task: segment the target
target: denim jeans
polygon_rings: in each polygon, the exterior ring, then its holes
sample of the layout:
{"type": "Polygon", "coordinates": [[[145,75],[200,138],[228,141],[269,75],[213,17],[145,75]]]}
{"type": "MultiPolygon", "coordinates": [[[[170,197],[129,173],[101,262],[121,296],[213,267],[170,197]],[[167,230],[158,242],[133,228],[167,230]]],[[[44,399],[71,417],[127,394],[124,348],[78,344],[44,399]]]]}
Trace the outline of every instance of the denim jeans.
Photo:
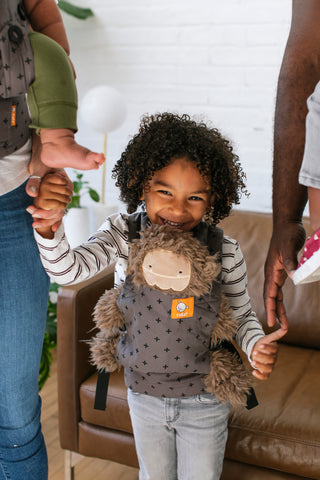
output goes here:
{"type": "Polygon", "coordinates": [[[47,455],[40,423],[41,401],[38,391],[38,376],[46,319],[49,279],[42,266],[33,234],[31,217],[24,209],[33,202],[25,192],[25,183],[14,190],[0,197],[0,480],[46,480],[48,475],[47,455]]]}
{"type": "Polygon", "coordinates": [[[229,404],[222,404],[216,400],[214,395],[207,394],[184,398],[164,398],[135,393],[128,389],[128,400],[140,470],[139,475],[139,480],[220,480],[227,436],[227,426],[229,411],[229,404]]]}

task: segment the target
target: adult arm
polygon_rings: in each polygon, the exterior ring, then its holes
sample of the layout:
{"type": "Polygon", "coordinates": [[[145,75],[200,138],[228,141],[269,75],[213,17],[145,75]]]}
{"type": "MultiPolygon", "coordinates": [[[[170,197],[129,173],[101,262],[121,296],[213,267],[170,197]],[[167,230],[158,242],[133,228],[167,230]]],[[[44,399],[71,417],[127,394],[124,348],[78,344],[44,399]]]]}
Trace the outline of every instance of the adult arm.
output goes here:
{"type": "Polygon", "coordinates": [[[307,111],[307,99],[320,79],[320,2],[316,0],[293,0],[291,26],[279,75],[276,102],[274,132],[273,196],[273,233],[265,266],[265,275],[264,298],[269,326],[273,326],[278,318],[281,324],[287,327],[288,323],[283,302],[282,288],[288,273],[297,268],[297,253],[302,248],[305,238],[305,234],[301,221],[303,213],[307,200],[307,189],[298,183],[298,176],[304,151],[305,137],[305,122],[307,111]]]}
{"type": "Polygon", "coordinates": [[[70,47],[60,11],[55,0],[24,0],[24,4],[33,30],[43,34],[55,40],[66,52],[69,57],[70,51],[70,47]]]}

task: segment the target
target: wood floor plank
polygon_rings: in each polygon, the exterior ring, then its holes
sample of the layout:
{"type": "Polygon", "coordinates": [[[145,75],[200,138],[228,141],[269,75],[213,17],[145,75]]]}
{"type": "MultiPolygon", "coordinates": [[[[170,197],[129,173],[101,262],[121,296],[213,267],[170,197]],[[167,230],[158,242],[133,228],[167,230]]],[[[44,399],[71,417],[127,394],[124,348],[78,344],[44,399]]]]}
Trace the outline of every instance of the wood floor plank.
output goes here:
{"type": "MultiPolygon", "coordinates": [[[[56,352],[53,352],[53,363],[51,369],[51,374],[40,393],[42,400],[42,417],[41,415],[42,428],[47,448],[49,465],[49,480],[64,480],[64,461],[65,451],[61,449],[59,441],[58,422],[57,391],[57,375],[56,352]]],[[[85,458],[75,466],[75,480],[138,480],[138,469],[99,459],[85,458]]]]}

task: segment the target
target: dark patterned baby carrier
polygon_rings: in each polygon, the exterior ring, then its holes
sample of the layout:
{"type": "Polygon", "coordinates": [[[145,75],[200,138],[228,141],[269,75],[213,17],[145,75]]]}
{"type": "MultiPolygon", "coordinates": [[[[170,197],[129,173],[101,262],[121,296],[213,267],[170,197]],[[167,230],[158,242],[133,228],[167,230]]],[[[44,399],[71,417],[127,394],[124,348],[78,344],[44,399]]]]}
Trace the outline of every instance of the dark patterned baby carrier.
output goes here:
{"type": "MultiPolygon", "coordinates": [[[[190,283],[190,290],[184,289],[181,297],[175,289],[163,292],[161,288],[154,288],[144,281],[140,283],[135,275],[133,279],[130,269],[135,270],[134,261],[130,260],[126,280],[117,299],[118,309],[126,327],[125,331],[116,345],[115,358],[117,364],[124,366],[126,386],[137,392],[162,397],[187,397],[208,392],[203,379],[208,378],[212,367],[212,356],[211,333],[217,324],[221,302],[221,281],[220,274],[211,278],[208,293],[201,295],[188,295],[194,288],[190,283]]],[[[215,257],[214,264],[221,263],[223,231],[201,221],[188,238],[189,244],[196,240],[206,247],[206,252],[210,254],[211,258],[215,257]]],[[[147,258],[143,249],[149,234],[146,214],[139,213],[129,216],[128,224],[129,230],[128,237],[130,242],[140,238],[141,232],[147,232],[137,248],[143,250],[142,257],[147,258]]],[[[106,392],[108,385],[108,373],[100,370],[97,384],[95,408],[104,410],[106,392]]],[[[251,408],[257,403],[251,389],[246,408],[251,408]]],[[[224,348],[237,355],[236,350],[230,342],[225,342],[224,348]]],[[[159,233],[156,228],[149,242],[153,245],[153,237],[158,239],[159,233]]],[[[142,265],[136,249],[137,265],[142,265]]],[[[167,231],[163,237],[169,240],[167,231]]],[[[199,281],[199,277],[196,273],[195,278],[199,281]]]]}
{"type": "Polygon", "coordinates": [[[23,1],[15,0],[1,0],[0,49],[0,159],[4,156],[12,153],[21,147],[26,141],[30,135],[30,131],[28,126],[30,122],[25,95],[34,78],[34,73],[33,52],[28,37],[30,26],[24,7],[23,1]]]}

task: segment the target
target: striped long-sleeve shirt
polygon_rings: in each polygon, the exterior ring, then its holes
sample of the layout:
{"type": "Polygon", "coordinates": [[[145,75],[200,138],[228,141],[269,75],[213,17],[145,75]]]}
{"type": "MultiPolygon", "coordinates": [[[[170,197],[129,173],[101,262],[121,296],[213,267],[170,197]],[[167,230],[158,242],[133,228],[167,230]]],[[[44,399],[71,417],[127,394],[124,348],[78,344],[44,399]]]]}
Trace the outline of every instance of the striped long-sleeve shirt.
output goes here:
{"type": "MultiPolygon", "coordinates": [[[[108,218],[96,233],[85,243],[74,249],[70,248],[62,225],[58,230],[53,239],[44,239],[35,230],[35,236],[43,265],[50,278],[61,285],[68,285],[88,279],[115,261],[115,287],[124,281],[128,260],[128,231],[127,214],[115,214],[108,218]]],[[[236,339],[238,344],[250,359],[252,348],[257,340],[264,336],[263,329],[251,307],[250,299],[247,290],[247,278],[245,261],[237,241],[224,235],[222,249],[222,289],[228,300],[238,324],[236,339]]]]}

